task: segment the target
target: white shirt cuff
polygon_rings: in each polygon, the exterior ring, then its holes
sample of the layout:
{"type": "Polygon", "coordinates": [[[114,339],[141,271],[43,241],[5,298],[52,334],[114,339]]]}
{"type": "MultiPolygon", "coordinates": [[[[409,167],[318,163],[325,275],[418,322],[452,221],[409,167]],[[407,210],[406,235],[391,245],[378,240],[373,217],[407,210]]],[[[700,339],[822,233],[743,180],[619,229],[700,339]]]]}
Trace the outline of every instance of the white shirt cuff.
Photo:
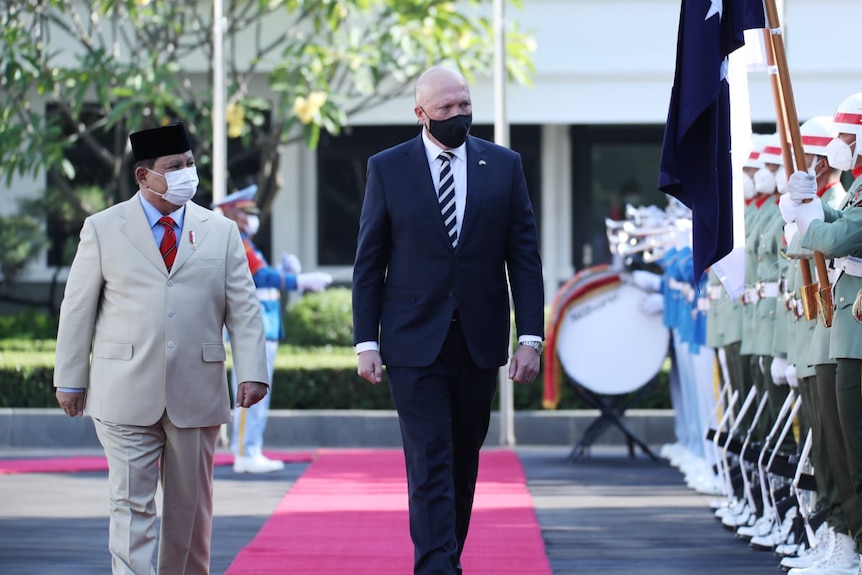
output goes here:
{"type": "Polygon", "coordinates": [[[361,342],[355,346],[355,350],[356,354],[366,351],[379,351],[378,343],[373,341],[367,342],[361,342]]]}

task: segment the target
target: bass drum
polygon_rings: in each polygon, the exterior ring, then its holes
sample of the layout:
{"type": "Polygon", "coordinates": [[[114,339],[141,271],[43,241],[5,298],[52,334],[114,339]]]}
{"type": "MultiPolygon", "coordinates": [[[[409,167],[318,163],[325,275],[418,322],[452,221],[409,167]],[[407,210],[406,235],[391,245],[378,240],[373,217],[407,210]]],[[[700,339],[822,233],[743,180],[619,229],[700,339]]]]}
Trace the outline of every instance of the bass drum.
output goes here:
{"type": "Polygon", "coordinates": [[[667,355],[669,343],[669,332],[663,323],[662,314],[645,314],[641,308],[646,293],[633,285],[622,282],[618,274],[610,274],[603,277],[587,278],[572,296],[559,324],[556,349],[562,368],[573,381],[595,393],[605,395],[620,395],[633,392],[648,383],[659,371],[667,355]]]}

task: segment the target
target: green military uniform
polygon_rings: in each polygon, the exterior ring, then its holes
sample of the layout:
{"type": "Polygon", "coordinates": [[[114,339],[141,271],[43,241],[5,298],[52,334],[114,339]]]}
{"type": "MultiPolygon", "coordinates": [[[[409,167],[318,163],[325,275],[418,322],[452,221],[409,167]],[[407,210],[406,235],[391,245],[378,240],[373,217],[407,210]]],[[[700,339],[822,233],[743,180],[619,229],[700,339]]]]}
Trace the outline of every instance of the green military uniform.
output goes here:
{"type": "MultiPolygon", "coordinates": [[[[765,393],[770,400],[758,424],[760,439],[764,438],[776,422],[778,413],[787,393],[786,386],[777,387],[773,382],[770,370],[773,354],[776,300],[778,296],[778,273],[777,260],[778,244],[783,222],[777,205],[778,195],[774,194],[761,206],[759,215],[756,242],[753,247],[756,259],[754,287],[757,291],[757,300],[754,304],[754,311],[752,325],[750,350],[752,357],[752,377],[760,398],[765,393]]],[[[751,285],[747,276],[746,284],[751,285]]]]}
{"type": "MultiPolygon", "coordinates": [[[[827,521],[835,532],[849,532],[853,534],[857,549],[862,548],[862,508],[859,504],[851,481],[836,397],[836,361],[829,356],[830,331],[818,317],[814,320],[809,344],[803,348],[807,351],[807,363],[816,370],[814,392],[818,404],[821,439],[817,441],[817,429],[813,428],[814,444],[812,453],[819,492],[822,483],[826,491],[827,521]]],[[[821,198],[824,205],[836,209],[841,206],[847,194],[839,182],[823,191],[821,198]]],[[[801,240],[798,233],[793,243],[798,244],[801,240]]],[[[816,280],[816,269],[812,264],[812,272],[816,280]]],[[[831,260],[827,265],[831,267],[831,260]]]]}
{"type": "MultiPolygon", "coordinates": [[[[783,234],[784,222],[779,212],[764,232],[764,237],[759,245],[759,252],[766,275],[761,278],[764,297],[758,304],[765,308],[762,313],[770,314],[773,319],[772,342],[768,357],[764,356],[763,362],[770,404],[776,417],[789,392],[789,385],[774,382],[770,366],[776,357],[786,360],[788,353],[788,315],[783,290],[789,267],[789,261],[785,252],[783,234]],[[768,265],[771,257],[773,266],[768,265]]],[[[796,453],[797,438],[792,433],[788,433],[779,449],[788,454],[796,453]]]]}
{"type": "MultiPolygon", "coordinates": [[[[829,332],[829,358],[836,361],[835,367],[814,357],[817,379],[817,386],[823,411],[822,415],[827,456],[832,466],[847,525],[853,534],[857,552],[862,552],[862,520],[860,516],[862,497],[862,390],[859,385],[862,380],[862,325],[854,320],[850,309],[862,284],[862,277],[843,271],[835,282],[833,290],[833,306],[834,314],[831,328],[816,327],[814,343],[812,350],[822,351],[822,337],[818,331],[829,332]],[[831,394],[833,388],[835,392],[834,402],[841,433],[828,417],[833,405],[831,394]],[[843,484],[844,478],[841,463],[846,461],[852,490],[843,484]],[[842,440],[845,452],[843,457],[841,451],[842,440]],[[834,388],[831,382],[834,376],[834,388]]],[[[853,182],[842,210],[834,209],[834,202],[823,202],[826,222],[814,221],[800,241],[803,248],[822,252],[826,257],[839,258],[847,256],[862,257],[862,209],[858,206],[862,189],[862,176],[853,182]]]]}
{"type": "MultiPolygon", "coordinates": [[[[758,397],[743,419],[742,424],[746,430],[752,422],[757,403],[764,392],[762,388],[762,377],[757,377],[761,372],[759,364],[760,358],[754,353],[755,339],[755,310],[759,295],[756,288],[758,259],[757,250],[761,228],[771,221],[769,214],[772,210],[766,206],[774,206],[773,195],[758,197],[748,206],[745,216],[746,231],[745,252],[745,291],[743,295],[742,334],[740,345],[740,360],[742,367],[743,385],[746,395],[752,387],[756,387],[758,397]]],[[[754,431],[756,440],[762,440],[765,436],[763,416],[754,431]]]]}
{"type": "Polygon", "coordinates": [[[722,349],[724,356],[724,369],[722,373],[722,378],[727,378],[731,390],[739,393],[738,407],[744,401],[747,391],[743,385],[743,378],[739,350],[742,337],[742,303],[737,298],[731,298],[724,288],[715,272],[710,270],[708,276],[707,294],[709,302],[707,318],[706,346],[716,350],[722,349]]]}
{"type": "MultiPolygon", "coordinates": [[[[792,258],[787,283],[788,314],[793,343],[788,352],[788,362],[796,366],[799,392],[803,402],[800,411],[800,421],[801,435],[805,435],[810,428],[812,435],[811,461],[817,481],[817,509],[827,511],[826,521],[835,532],[846,532],[848,528],[833,470],[829,460],[830,454],[824,431],[823,413],[825,409],[818,392],[812,343],[819,319],[805,320],[799,291],[805,284],[802,275],[802,266],[812,267],[809,261],[812,253],[800,247],[800,235],[796,234],[787,248],[787,255],[792,258]]],[[[849,485],[849,472],[845,471],[846,479],[844,483],[849,485]]],[[[828,338],[824,355],[828,357],[828,338]]]]}

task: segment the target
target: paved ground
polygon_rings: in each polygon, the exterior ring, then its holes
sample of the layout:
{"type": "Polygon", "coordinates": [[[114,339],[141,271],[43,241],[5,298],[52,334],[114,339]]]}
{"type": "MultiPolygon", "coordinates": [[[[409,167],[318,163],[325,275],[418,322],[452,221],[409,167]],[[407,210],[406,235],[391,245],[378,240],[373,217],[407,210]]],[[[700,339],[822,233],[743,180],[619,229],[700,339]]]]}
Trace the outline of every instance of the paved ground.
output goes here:
{"type": "MultiPolygon", "coordinates": [[[[777,560],[769,553],[753,551],[720,526],[709,511],[709,499],[686,488],[679,472],[663,462],[657,463],[643,457],[630,459],[623,450],[601,449],[572,463],[567,460],[568,448],[518,448],[527,475],[554,575],[604,575],[609,574],[668,575],[740,575],[777,573],[777,560]]],[[[0,575],[89,575],[109,572],[110,559],[107,550],[107,473],[0,475],[0,575]]],[[[223,574],[239,550],[248,543],[308,464],[287,464],[285,471],[261,476],[235,475],[228,466],[215,468],[215,513],[212,574],[223,574]]],[[[0,457],[53,455],[57,453],[29,451],[0,451],[0,457]]]]}

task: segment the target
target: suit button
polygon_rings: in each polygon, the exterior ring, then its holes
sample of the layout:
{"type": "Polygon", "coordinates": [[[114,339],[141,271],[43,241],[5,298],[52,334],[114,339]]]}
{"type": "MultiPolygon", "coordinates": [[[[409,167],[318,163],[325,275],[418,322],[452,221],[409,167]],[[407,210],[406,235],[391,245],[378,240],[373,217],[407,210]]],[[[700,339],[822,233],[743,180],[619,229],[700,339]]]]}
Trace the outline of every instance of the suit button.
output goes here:
{"type": "Polygon", "coordinates": [[[175,310],[172,309],[168,311],[168,316],[170,317],[174,317],[176,314],[175,310]]]}
{"type": "Polygon", "coordinates": [[[168,280],[167,284],[170,288],[171,285],[172,287],[174,283],[173,280],[168,280]]]}
{"type": "Polygon", "coordinates": [[[172,349],[173,348],[175,347],[175,343],[172,341],[168,341],[167,343],[167,347],[172,349]]]}
{"type": "Polygon", "coordinates": [[[843,296],[839,298],[839,302],[843,303],[845,300],[845,299],[843,296]]]}

